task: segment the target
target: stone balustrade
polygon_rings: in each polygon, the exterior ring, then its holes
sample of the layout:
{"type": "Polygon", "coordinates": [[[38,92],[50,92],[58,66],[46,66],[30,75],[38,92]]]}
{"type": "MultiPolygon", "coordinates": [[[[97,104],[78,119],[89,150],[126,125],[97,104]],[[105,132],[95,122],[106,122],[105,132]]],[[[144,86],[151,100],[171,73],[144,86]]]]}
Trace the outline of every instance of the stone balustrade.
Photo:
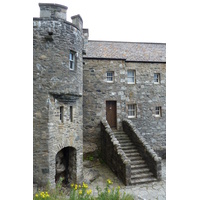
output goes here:
{"type": "Polygon", "coordinates": [[[131,163],[130,159],[126,156],[124,152],[121,148],[121,146],[115,136],[112,130],[106,120],[102,120],[101,123],[101,147],[102,157],[103,159],[107,164],[110,168],[125,185],[130,185],[131,183],[131,163]]]}
{"type": "Polygon", "coordinates": [[[136,128],[131,120],[124,119],[122,123],[124,132],[128,135],[131,140],[138,150],[143,159],[145,160],[148,166],[154,175],[157,179],[157,180],[161,180],[161,158],[157,156],[157,155],[155,152],[145,140],[144,138],[136,128]]]}

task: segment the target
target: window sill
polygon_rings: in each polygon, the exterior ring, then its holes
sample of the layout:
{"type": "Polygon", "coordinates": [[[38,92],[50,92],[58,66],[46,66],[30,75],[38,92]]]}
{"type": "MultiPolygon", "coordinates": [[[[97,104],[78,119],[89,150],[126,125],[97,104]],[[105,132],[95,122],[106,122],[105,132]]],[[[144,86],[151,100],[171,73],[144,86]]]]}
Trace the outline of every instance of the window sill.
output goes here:
{"type": "Polygon", "coordinates": [[[108,83],[114,83],[114,81],[105,81],[108,83]]]}
{"type": "Polygon", "coordinates": [[[136,118],[136,116],[128,116],[128,118],[136,118]]]}

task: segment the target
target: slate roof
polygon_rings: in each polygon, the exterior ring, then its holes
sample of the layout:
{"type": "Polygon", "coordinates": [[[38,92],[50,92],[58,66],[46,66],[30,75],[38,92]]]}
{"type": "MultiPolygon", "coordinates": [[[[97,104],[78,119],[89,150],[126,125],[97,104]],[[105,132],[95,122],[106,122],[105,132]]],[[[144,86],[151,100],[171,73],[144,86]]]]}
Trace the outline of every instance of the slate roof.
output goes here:
{"type": "Polygon", "coordinates": [[[85,46],[86,50],[86,54],[83,58],[91,58],[112,59],[126,59],[126,61],[131,61],[152,62],[166,62],[166,44],[164,43],[147,43],[127,42],[107,41],[99,41],[89,40],[87,44],[85,46]]]}

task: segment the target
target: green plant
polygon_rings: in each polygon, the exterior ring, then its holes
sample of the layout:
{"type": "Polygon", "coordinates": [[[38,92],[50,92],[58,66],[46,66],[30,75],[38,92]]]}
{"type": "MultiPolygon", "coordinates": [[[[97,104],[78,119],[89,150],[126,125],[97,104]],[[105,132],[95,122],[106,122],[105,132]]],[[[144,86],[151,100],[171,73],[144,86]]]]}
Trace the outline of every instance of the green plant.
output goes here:
{"type": "Polygon", "coordinates": [[[94,157],[93,156],[90,156],[89,155],[88,160],[93,161],[94,159],[94,157]]]}
{"type": "Polygon", "coordinates": [[[47,184],[47,187],[45,191],[37,192],[33,198],[35,200],[134,200],[133,196],[124,192],[122,195],[120,192],[120,187],[114,188],[110,188],[113,183],[110,179],[107,179],[107,184],[105,188],[103,190],[98,187],[97,188],[98,194],[97,198],[92,195],[92,190],[88,188],[88,185],[83,182],[83,184],[81,185],[75,184],[71,184],[70,196],[67,199],[67,194],[65,190],[63,190],[62,185],[63,178],[60,178],[57,184],[55,189],[50,189],[50,188],[47,184]]]}

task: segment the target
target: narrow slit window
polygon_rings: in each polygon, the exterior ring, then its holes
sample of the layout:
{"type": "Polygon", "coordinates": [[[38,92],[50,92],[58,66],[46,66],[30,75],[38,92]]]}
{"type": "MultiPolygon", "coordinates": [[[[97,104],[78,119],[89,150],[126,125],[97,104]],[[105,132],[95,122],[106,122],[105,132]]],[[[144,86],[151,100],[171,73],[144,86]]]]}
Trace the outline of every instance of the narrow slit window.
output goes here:
{"type": "Polygon", "coordinates": [[[64,109],[64,107],[62,105],[60,108],[60,121],[63,123],[64,109]]]}
{"type": "Polygon", "coordinates": [[[70,121],[73,122],[73,106],[70,106],[70,121]]]}
{"type": "Polygon", "coordinates": [[[155,84],[159,84],[160,82],[160,74],[158,73],[154,73],[154,82],[155,84]]]}

